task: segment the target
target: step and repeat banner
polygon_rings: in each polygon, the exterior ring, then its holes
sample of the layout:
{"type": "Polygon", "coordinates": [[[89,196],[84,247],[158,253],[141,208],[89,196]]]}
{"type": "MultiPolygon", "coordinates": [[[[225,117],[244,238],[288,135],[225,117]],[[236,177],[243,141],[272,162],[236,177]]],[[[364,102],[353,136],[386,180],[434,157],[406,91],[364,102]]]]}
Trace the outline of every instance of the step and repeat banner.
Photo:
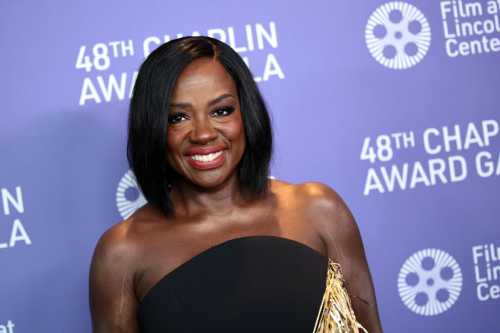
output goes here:
{"type": "Polygon", "coordinates": [[[89,264],[97,238],[107,229],[145,203],[125,159],[127,108],[139,65],[149,53],[165,41],[185,35],[207,35],[227,42],[246,60],[270,108],[277,143],[271,176],[291,182],[318,181],[330,185],[344,198],[359,224],[377,293],[382,324],[386,332],[496,332],[500,330],[500,13],[500,0],[368,1],[191,1],[37,1],[0,1],[0,57],[2,66],[0,84],[0,333],[63,332],[89,332],[88,279],[89,264]]]}

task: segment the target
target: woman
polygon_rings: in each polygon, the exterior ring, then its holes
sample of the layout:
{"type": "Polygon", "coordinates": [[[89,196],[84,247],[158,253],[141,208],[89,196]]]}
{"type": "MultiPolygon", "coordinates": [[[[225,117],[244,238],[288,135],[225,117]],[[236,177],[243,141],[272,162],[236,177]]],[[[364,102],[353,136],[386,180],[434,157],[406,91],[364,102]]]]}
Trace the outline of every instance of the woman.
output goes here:
{"type": "Polygon", "coordinates": [[[359,232],[350,211],[335,191],[323,184],[311,182],[296,185],[267,177],[272,148],[272,137],[269,117],[265,105],[251,74],[239,55],[223,42],[207,37],[187,37],[168,42],[152,52],[142,65],[134,88],[129,119],[128,159],[148,204],[138,210],[128,219],[110,228],[100,239],[95,250],[90,273],[90,298],[94,332],[219,332],[312,332],[325,288],[328,257],[341,265],[354,312],[360,324],[371,332],[381,332],[373,287],[359,232]]]}

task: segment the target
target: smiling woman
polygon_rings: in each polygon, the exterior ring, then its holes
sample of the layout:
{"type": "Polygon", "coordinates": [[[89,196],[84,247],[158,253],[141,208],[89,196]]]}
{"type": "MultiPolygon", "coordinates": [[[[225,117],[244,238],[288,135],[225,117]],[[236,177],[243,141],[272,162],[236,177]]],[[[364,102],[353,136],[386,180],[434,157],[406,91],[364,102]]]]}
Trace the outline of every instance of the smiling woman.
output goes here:
{"type": "Polygon", "coordinates": [[[170,110],[167,140],[167,157],[169,165],[179,174],[185,175],[178,181],[189,181],[203,187],[212,187],[220,185],[236,167],[242,157],[245,150],[245,134],[241,114],[237,89],[231,77],[217,60],[208,58],[202,58],[194,61],[187,66],[180,76],[172,95],[170,110]],[[200,170],[210,170],[213,172],[197,172],[200,170]]]}
{"type": "Polygon", "coordinates": [[[185,37],[166,43],[150,54],[140,69],[131,103],[129,122],[128,153],[129,163],[148,202],[128,219],[113,226],[100,238],[93,257],[90,275],[90,300],[94,332],[245,332],[356,332],[364,326],[372,332],[381,332],[374,291],[360,235],[353,217],[346,205],[334,190],[323,184],[312,182],[292,184],[268,177],[272,151],[272,132],[267,109],[249,70],[236,52],[222,42],[206,37],[185,37]]]}
{"type": "MultiPolygon", "coordinates": [[[[179,155],[165,154],[165,148],[170,149],[179,142],[171,142],[192,130],[191,137],[201,134],[202,144],[191,144],[191,148],[200,148],[207,149],[203,143],[207,134],[202,131],[213,129],[212,136],[216,131],[215,127],[206,127],[206,120],[211,119],[210,124],[235,124],[235,117],[243,122],[246,147],[244,156],[239,156],[242,160],[237,176],[241,191],[251,197],[266,191],[268,170],[272,152],[272,135],[270,121],[264,102],[249,70],[239,55],[227,45],[215,39],[204,37],[198,38],[181,38],[165,44],[150,54],[141,67],[134,89],[129,120],[128,159],[142,190],[149,202],[161,208],[166,215],[173,213],[173,206],[167,191],[175,181],[181,179],[179,170],[169,163],[173,159],[180,163],[179,155]],[[237,110],[228,119],[221,117],[220,112],[232,113],[231,109],[237,110]],[[246,112],[240,113],[241,106],[246,112]]],[[[216,142],[220,145],[229,143],[216,142]]],[[[238,152],[229,150],[233,154],[238,152]]],[[[209,141],[208,146],[214,143],[209,141]]]]}

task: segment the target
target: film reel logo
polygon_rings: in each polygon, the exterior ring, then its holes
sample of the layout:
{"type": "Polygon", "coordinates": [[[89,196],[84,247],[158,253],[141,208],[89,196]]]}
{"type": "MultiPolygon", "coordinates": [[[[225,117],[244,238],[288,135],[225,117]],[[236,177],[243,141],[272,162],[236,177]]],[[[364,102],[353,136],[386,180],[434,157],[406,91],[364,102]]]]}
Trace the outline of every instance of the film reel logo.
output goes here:
{"type": "Polygon", "coordinates": [[[130,169],[121,179],[118,185],[116,193],[116,202],[117,208],[119,212],[123,219],[127,219],[133,212],[142,206],[147,203],[147,202],[140,190],[136,180],[135,176],[130,169]]]}
{"type": "Polygon", "coordinates": [[[413,5],[403,2],[390,2],[381,6],[372,13],[365,28],[365,38],[367,46],[374,59],[384,66],[392,69],[401,70],[412,67],[421,61],[428,51],[431,41],[431,30],[427,20],[423,14],[413,5]]]}
{"type": "Polygon", "coordinates": [[[441,250],[435,249],[425,249],[416,253],[407,259],[400,270],[398,280],[398,288],[401,299],[408,308],[419,315],[428,316],[437,315],[449,309],[456,301],[460,294],[462,286],[462,274],[459,266],[455,259],[447,253],[441,250]]]}

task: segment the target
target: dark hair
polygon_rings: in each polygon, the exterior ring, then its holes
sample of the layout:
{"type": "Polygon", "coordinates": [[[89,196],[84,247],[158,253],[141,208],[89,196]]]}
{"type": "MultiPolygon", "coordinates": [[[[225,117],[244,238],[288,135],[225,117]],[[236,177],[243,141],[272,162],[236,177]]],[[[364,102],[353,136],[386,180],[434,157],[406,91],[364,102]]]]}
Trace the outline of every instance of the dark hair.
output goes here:
{"type": "Polygon", "coordinates": [[[272,154],[272,132],[270,118],[264,101],[250,71],[244,61],[231,47],[220,41],[209,37],[201,36],[197,37],[184,37],[172,40],[160,46],[147,57],[141,66],[135,84],[131,100],[128,124],[127,156],[130,167],[134,173],[140,188],[148,202],[159,208],[166,216],[170,216],[174,211],[169,188],[179,176],[168,163],[166,154],[169,101],[177,79],[185,67],[194,60],[205,57],[213,58],[219,61],[232,78],[237,88],[245,133],[246,148],[237,170],[237,177],[242,194],[249,198],[254,198],[266,192],[268,188],[269,166],[272,154]]]}

